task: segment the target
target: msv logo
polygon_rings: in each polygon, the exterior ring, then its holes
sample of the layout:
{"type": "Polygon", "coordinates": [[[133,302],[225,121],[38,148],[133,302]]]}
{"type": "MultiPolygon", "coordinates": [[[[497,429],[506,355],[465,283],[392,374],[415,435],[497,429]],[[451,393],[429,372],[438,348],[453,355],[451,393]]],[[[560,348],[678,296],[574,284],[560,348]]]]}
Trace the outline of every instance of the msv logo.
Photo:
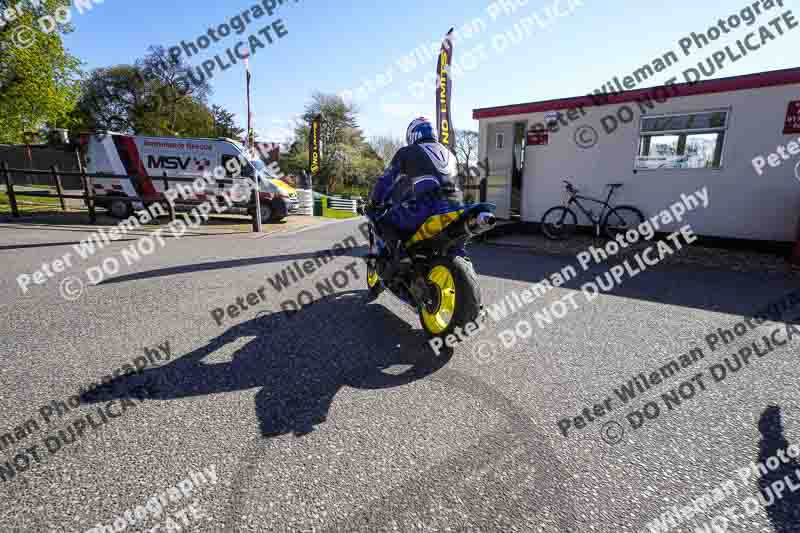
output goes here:
{"type": "Polygon", "coordinates": [[[162,156],[156,157],[149,155],[147,160],[148,168],[155,169],[165,169],[178,170],[176,169],[186,170],[192,157],[187,157],[184,159],[177,156],[162,156]]]}

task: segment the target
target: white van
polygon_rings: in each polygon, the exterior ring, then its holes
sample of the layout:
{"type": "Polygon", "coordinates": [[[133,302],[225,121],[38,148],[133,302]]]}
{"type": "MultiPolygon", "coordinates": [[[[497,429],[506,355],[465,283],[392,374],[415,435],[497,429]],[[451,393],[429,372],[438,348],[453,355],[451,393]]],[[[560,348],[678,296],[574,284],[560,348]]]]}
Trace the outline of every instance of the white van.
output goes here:
{"type": "MultiPolygon", "coordinates": [[[[147,204],[163,200],[163,193],[166,189],[163,176],[196,178],[219,167],[225,169],[225,179],[216,179],[217,191],[222,192],[230,189],[242,178],[259,177],[261,211],[263,221],[279,221],[298,210],[299,205],[296,190],[275,176],[260,159],[248,157],[244,147],[234,140],[225,138],[211,139],[135,136],[109,132],[81,135],[80,141],[86,170],[90,174],[97,173],[132,177],[131,179],[103,178],[90,178],[90,183],[94,190],[97,205],[106,208],[117,218],[127,218],[133,210],[145,208],[142,204],[113,200],[119,197],[141,197],[147,204]],[[232,159],[237,160],[240,170],[232,174],[228,168],[236,168],[236,165],[225,165],[232,159]]],[[[211,192],[211,187],[187,200],[186,205],[203,202],[211,192]]],[[[233,208],[252,215],[255,200],[251,198],[249,202],[238,205],[233,208]]],[[[168,182],[168,188],[176,188],[178,182],[168,182]]]]}

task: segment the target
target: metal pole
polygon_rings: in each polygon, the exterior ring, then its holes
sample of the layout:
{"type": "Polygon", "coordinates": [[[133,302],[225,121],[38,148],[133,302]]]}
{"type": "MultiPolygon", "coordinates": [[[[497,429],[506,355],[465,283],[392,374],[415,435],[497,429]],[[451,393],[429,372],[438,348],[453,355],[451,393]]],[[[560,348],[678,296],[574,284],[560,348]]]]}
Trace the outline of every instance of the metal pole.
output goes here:
{"type": "Polygon", "coordinates": [[[260,205],[260,194],[259,177],[257,174],[255,178],[256,183],[255,196],[255,203],[254,226],[254,232],[262,232],[262,225],[260,205]]]}
{"type": "MultiPolygon", "coordinates": [[[[249,153],[252,149],[251,142],[251,127],[252,129],[251,121],[250,98],[250,80],[249,63],[245,63],[246,71],[246,97],[247,119],[247,141],[246,145],[249,153]]],[[[249,51],[248,56],[249,58],[249,51]]]]}
{"type": "MultiPolygon", "coordinates": [[[[249,60],[250,51],[249,48],[244,62],[246,71],[246,94],[247,116],[247,129],[246,136],[248,157],[254,157],[252,144],[254,139],[252,139],[251,134],[252,125],[251,120],[250,91],[250,82],[251,78],[249,68],[249,60]]],[[[255,187],[255,205],[254,232],[262,232],[262,225],[260,203],[260,177],[257,170],[253,167],[254,171],[255,187]]]]}

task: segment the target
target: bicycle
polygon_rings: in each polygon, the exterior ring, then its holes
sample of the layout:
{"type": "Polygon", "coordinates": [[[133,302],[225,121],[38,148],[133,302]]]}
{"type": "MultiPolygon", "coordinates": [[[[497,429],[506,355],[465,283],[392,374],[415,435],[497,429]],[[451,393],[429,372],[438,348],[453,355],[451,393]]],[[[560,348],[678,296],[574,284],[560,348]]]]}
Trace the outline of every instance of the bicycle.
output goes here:
{"type": "Polygon", "coordinates": [[[610,202],[615,190],[624,185],[620,183],[607,184],[610,190],[605,201],[578,194],[578,190],[568,180],[563,180],[569,199],[565,198],[565,205],[553,207],[546,212],[542,218],[541,223],[542,231],[546,237],[552,240],[565,240],[574,234],[577,224],[577,216],[570,206],[574,203],[592,223],[597,237],[602,233],[612,239],[644,222],[645,218],[641,211],[635,207],[627,205],[613,207],[610,202]],[[581,203],[580,199],[600,204],[604,207],[596,218],[591,210],[587,210],[581,203]]]}

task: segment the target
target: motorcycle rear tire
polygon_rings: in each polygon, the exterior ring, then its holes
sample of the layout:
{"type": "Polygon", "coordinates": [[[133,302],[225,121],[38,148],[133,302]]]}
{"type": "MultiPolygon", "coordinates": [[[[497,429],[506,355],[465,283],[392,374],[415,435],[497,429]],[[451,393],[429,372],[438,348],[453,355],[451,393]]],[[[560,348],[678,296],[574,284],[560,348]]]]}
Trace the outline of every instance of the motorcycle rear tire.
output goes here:
{"type": "Polygon", "coordinates": [[[431,265],[426,278],[436,292],[436,296],[431,304],[424,306],[420,312],[421,325],[429,337],[439,337],[443,339],[450,335],[457,328],[463,328],[469,323],[474,322],[478,319],[481,308],[481,296],[476,273],[470,260],[463,257],[450,257],[436,259],[431,265]]]}

